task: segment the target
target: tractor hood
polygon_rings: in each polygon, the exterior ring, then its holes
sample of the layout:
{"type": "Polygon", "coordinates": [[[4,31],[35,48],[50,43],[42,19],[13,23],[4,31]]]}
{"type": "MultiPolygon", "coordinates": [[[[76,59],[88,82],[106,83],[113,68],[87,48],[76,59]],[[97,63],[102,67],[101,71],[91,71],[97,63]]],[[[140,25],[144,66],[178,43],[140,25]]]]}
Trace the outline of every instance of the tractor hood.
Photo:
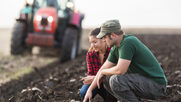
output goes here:
{"type": "Polygon", "coordinates": [[[46,8],[41,8],[37,10],[36,14],[35,14],[33,23],[34,23],[35,32],[45,32],[49,33],[54,34],[55,31],[57,26],[58,21],[57,14],[57,9],[53,7],[44,7],[46,8]]]}

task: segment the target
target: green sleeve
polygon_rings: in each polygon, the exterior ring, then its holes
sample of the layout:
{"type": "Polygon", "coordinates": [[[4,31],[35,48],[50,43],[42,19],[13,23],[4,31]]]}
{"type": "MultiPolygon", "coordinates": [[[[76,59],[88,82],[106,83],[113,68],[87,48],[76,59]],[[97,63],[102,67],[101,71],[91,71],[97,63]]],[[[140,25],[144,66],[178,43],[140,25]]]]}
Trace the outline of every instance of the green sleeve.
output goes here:
{"type": "Polygon", "coordinates": [[[118,51],[119,49],[119,58],[128,60],[132,60],[133,57],[135,53],[136,49],[134,45],[134,44],[131,43],[131,41],[125,41],[125,43],[120,47],[119,47],[118,51]]]}
{"type": "Polygon", "coordinates": [[[109,61],[116,64],[118,60],[115,55],[116,51],[116,48],[114,47],[112,47],[109,54],[108,58],[108,62],[109,61]]]}

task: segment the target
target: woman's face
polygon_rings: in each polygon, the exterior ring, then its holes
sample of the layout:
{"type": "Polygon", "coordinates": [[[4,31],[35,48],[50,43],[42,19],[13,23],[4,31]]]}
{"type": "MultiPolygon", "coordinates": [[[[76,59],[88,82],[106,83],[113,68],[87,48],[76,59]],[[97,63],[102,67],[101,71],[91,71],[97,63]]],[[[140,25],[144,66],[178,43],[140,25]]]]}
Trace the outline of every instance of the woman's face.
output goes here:
{"type": "Polygon", "coordinates": [[[99,39],[95,37],[97,36],[89,36],[89,41],[91,45],[91,47],[93,47],[96,52],[97,52],[105,48],[105,43],[103,39],[99,39]]]}

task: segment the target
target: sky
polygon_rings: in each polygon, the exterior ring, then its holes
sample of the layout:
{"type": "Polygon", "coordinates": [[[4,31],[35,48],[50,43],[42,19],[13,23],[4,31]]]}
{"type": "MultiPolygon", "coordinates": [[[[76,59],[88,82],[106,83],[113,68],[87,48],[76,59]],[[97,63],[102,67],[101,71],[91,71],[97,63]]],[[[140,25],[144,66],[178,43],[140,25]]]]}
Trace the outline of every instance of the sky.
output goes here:
{"type": "MultiPolygon", "coordinates": [[[[74,0],[75,4],[76,4],[75,7],[85,14],[85,18],[83,22],[83,27],[87,28],[90,27],[95,27],[99,26],[104,22],[107,20],[113,19],[117,19],[119,20],[121,25],[127,27],[177,27],[181,28],[181,8],[180,3],[181,5],[181,0],[74,0]]],[[[15,22],[15,18],[17,18],[21,8],[23,7],[25,0],[2,0],[2,2],[0,5],[0,14],[1,12],[0,21],[0,27],[12,27],[15,22]]]]}

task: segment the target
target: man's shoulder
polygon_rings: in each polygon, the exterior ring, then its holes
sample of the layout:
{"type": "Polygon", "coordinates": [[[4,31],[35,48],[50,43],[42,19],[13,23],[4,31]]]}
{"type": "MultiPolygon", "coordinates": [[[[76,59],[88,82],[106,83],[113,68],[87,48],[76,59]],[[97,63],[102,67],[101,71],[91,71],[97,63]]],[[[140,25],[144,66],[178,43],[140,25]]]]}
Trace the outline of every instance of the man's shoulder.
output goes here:
{"type": "Polygon", "coordinates": [[[129,34],[125,34],[124,37],[124,38],[123,42],[126,43],[132,43],[133,44],[139,41],[137,37],[133,35],[129,34]]]}
{"type": "Polygon", "coordinates": [[[124,38],[125,41],[136,40],[138,38],[134,35],[130,34],[126,34],[125,33],[124,38]]]}

